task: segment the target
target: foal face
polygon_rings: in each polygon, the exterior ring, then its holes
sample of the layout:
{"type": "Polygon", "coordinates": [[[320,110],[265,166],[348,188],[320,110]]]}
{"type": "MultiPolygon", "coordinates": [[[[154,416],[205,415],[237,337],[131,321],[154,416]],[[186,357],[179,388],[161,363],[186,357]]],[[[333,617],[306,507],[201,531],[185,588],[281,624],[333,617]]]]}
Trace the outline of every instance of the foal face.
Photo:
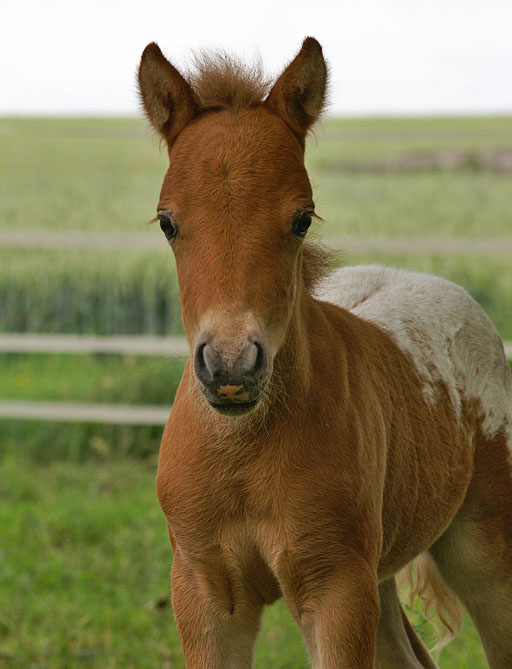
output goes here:
{"type": "Polygon", "coordinates": [[[304,166],[302,145],[283,120],[260,105],[235,114],[228,110],[207,112],[198,116],[181,132],[170,151],[170,166],[164,180],[158,207],[161,223],[175,254],[181,298],[183,319],[193,354],[195,378],[210,405],[222,414],[237,415],[246,413],[256,406],[272,374],[273,360],[284,339],[296,295],[302,260],[301,247],[314,208],[310,184],[304,166]]]}
{"type": "Polygon", "coordinates": [[[142,102],[150,122],[167,144],[171,163],[163,184],[158,210],[162,228],[175,251],[183,318],[193,354],[195,378],[210,405],[223,414],[238,415],[255,408],[272,374],[274,358],[283,342],[298,291],[302,262],[301,243],[313,214],[312,193],[302,158],[306,134],[320,114],[324,104],[327,72],[320,45],[315,39],[306,37],[298,54],[282,73],[263,101],[263,82],[223,55],[203,62],[193,87],[164,56],[155,42],[148,45],[142,55],[138,78],[142,102]]]}

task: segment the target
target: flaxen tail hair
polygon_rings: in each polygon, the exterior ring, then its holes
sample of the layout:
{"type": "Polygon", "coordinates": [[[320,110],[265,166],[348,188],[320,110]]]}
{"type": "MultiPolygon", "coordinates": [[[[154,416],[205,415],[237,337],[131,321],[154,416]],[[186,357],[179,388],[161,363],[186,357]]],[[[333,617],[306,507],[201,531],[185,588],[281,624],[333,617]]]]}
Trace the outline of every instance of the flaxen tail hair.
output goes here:
{"type": "Polygon", "coordinates": [[[416,610],[432,625],[436,632],[438,638],[432,650],[439,651],[461,632],[463,620],[463,612],[459,599],[453,590],[443,580],[434,561],[427,553],[423,553],[403,569],[399,578],[399,584],[408,601],[410,620],[415,610],[416,610]]]}

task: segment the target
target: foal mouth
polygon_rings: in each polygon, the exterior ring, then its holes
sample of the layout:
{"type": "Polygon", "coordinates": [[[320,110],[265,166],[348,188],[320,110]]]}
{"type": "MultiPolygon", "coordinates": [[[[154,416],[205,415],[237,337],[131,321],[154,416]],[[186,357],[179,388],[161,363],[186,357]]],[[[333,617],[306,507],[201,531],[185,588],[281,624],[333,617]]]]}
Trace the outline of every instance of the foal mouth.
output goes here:
{"type": "Polygon", "coordinates": [[[229,383],[225,382],[220,384],[215,383],[215,391],[207,387],[200,383],[199,386],[210,407],[220,414],[227,416],[241,416],[249,413],[254,410],[261,401],[263,388],[246,384],[241,379],[229,383]]]}
{"type": "Polygon", "coordinates": [[[209,401],[210,406],[222,415],[235,416],[240,416],[248,413],[254,409],[259,402],[259,398],[254,400],[246,402],[229,401],[223,402],[213,402],[209,401]]]}

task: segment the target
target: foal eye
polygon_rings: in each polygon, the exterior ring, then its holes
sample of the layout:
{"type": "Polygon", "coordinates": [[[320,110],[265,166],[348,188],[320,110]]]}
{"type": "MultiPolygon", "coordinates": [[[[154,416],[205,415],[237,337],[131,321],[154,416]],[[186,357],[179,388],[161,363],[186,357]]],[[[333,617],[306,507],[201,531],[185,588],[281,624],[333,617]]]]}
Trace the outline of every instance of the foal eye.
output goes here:
{"type": "Polygon", "coordinates": [[[312,215],[306,212],[302,212],[297,214],[293,222],[292,227],[292,232],[296,235],[303,238],[306,234],[310,226],[312,221],[312,215]]]}
{"type": "Polygon", "coordinates": [[[160,227],[168,241],[172,241],[176,237],[178,230],[177,226],[174,220],[171,212],[164,212],[156,214],[158,218],[160,222],[160,227]]]}

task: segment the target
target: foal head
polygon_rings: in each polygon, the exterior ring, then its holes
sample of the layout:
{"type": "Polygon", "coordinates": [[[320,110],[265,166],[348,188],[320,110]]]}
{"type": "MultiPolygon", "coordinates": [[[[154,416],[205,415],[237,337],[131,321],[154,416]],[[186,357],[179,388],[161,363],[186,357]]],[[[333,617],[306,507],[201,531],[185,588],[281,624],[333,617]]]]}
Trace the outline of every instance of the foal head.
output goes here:
{"type": "Polygon", "coordinates": [[[193,355],[195,377],[210,406],[223,414],[240,415],[255,408],[272,374],[274,358],[285,338],[290,318],[302,285],[303,241],[315,211],[311,188],[304,164],[305,136],[322,111],[325,96],[326,68],[319,43],[307,37],[300,52],[280,76],[264,101],[265,85],[236,62],[220,56],[200,63],[200,73],[190,84],[164,57],[155,43],[145,48],[139,70],[139,84],[143,104],[149,120],[167,144],[170,164],[163,183],[156,215],[176,257],[183,320],[193,355]]]}

